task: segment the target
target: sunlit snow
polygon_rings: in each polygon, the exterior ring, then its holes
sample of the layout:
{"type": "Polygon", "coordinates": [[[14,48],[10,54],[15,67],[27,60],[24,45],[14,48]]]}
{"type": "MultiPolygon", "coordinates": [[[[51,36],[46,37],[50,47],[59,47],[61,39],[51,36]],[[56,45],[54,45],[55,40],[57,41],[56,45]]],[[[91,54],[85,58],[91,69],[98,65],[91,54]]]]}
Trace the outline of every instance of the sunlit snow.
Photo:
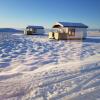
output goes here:
{"type": "Polygon", "coordinates": [[[83,41],[79,40],[64,40],[60,41],[54,40],[50,40],[49,41],[48,36],[28,36],[23,34],[17,33],[16,34],[12,33],[0,33],[0,100],[100,100],[100,37],[87,37],[87,39],[83,41]]]}

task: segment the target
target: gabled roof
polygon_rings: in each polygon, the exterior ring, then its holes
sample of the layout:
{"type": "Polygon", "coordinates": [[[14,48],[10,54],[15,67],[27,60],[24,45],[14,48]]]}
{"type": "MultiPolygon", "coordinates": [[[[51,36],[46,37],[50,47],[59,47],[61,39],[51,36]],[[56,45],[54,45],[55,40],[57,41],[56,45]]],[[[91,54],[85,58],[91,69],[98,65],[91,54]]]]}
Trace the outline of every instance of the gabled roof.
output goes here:
{"type": "Polygon", "coordinates": [[[70,27],[83,28],[88,28],[88,26],[82,23],[78,23],[66,22],[58,22],[52,27],[55,28],[57,27],[55,26],[62,27],[70,27]]]}
{"type": "Polygon", "coordinates": [[[44,27],[42,26],[28,26],[25,28],[31,28],[40,29],[44,29],[44,27]]]}

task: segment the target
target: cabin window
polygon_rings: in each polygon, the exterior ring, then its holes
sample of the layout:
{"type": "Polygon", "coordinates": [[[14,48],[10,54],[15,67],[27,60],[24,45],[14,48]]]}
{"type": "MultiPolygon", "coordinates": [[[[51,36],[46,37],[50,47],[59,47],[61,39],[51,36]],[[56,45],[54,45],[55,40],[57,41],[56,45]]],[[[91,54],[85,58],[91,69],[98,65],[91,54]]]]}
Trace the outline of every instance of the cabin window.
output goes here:
{"type": "Polygon", "coordinates": [[[70,28],[68,31],[68,35],[71,36],[75,36],[75,29],[70,28]]]}
{"type": "Polygon", "coordinates": [[[30,28],[30,31],[32,31],[32,28],[30,28]]]}
{"type": "Polygon", "coordinates": [[[65,28],[63,29],[64,33],[68,33],[68,28],[65,28]]]}
{"type": "Polygon", "coordinates": [[[63,33],[63,30],[61,29],[58,30],[60,31],[58,32],[63,33]]]}

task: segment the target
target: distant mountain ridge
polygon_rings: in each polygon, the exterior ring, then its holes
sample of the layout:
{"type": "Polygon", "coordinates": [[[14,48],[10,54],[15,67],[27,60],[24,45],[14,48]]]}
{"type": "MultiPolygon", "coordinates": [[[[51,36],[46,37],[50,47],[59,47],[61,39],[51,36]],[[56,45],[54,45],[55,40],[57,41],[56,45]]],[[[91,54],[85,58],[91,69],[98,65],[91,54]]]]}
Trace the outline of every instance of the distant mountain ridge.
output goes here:
{"type": "Polygon", "coordinates": [[[0,28],[0,32],[23,32],[23,30],[16,29],[12,28],[0,28]]]}

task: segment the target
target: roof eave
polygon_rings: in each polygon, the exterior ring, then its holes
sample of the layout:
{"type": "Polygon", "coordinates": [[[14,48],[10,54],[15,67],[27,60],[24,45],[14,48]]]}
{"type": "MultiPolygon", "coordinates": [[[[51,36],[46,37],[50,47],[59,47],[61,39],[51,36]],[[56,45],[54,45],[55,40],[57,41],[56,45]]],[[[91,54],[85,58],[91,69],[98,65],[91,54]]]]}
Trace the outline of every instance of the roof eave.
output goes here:
{"type": "Polygon", "coordinates": [[[25,28],[31,28],[40,29],[44,29],[44,27],[40,26],[28,26],[25,28]]]}
{"type": "Polygon", "coordinates": [[[68,27],[79,28],[88,28],[88,26],[65,26],[63,27],[68,27]]]}

